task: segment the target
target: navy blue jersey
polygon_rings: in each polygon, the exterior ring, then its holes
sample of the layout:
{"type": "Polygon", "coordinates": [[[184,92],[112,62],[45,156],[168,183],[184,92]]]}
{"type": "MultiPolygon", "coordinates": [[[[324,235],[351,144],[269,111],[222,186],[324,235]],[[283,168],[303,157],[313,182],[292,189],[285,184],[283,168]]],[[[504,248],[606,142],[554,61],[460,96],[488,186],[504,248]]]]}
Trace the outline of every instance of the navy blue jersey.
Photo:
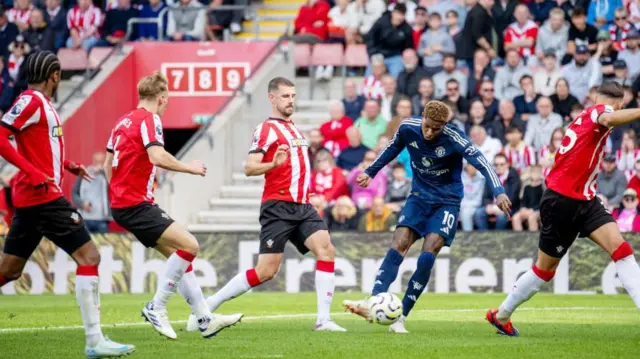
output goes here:
{"type": "Polygon", "coordinates": [[[504,189],[498,176],[491,165],[478,149],[473,146],[467,136],[453,125],[447,124],[440,135],[433,140],[429,141],[424,138],[421,128],[421,119],[410,118],[403,121],[389,144],[379,155],[375,162],[364,171],[372,178],[391,161],[406,147],[409,153],[413,170],[412,189],[411,195],[418,197],[427,203],[459,205],[464,195],[461,174],[463,167],[463,159],[465,159],[482,173],[490,187],[494,196],[504,193],[504,189]]]}

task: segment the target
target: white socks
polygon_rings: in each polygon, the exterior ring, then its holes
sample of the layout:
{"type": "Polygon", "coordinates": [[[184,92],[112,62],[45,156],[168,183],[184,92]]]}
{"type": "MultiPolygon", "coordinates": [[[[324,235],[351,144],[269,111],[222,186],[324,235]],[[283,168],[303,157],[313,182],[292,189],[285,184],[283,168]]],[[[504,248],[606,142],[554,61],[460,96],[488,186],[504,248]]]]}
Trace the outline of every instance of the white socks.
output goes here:
{"type": "Polygon", "coordinates": [[[178,284],[189,266],[196,256],[183,250],[178,250],[168,258],[166,265],[166,272],[161,276],[158,287],[153,299],[154,309],[157,310],[165,310],[170,297],[176,292],[178,284]]]}
{"type": "Polygon", "coordinates": [[[532,269],[520,276],[514,285],[512,290],[499,308],[496,317],[501,323],[506,323],[509,321],[512,314],[521,304],[527,301],[540,290],[542,284],[551,280],[556,272],[539,270],[535,265],[534,265],[532,269]]]}
{"type": "Polygon", "coordinates": [[[318,317],[316,324],[321,324],[330,320],[330,313],[335,287],[335,274],[334,270],[335,264],[332,262],[318,260],[316,265],[315,278],[315,282],[317,298],[318,317]]]}
{"type": "Polygon", "coordinates": [[[84,325],[86,337],[86,343],[88,347],[95,347],[101,341],[103,337],[100,324],[100,304],[98,270],[98,266],[89,265],[78,266],[76,272],[76,297],[80,308],[82,319],[84,325]]]}
{"type": "Polygon", "coordinates": [[[636,261],[631,246],[625,241],[619,248],[615,250],[611,257],[615,264],[618,276],[619,279],[636,306],[640,309],[640,269],[636,261]]]}
{"type": "Polygon", "coordinates": [[[206,299],[207,304],[210,311],[213,312],[223,303],[245,293],[253,287],[261,284],[254,268],[252,268],[243,273],[239,273],[235,276],[222,288],[215,294],[206,299]]]}
{"type": "Polygon", "coordinates": [[[186,272],[183,276],[178,285],[178,291],[186,299],[197,319],[211,316],[200,286],[198,285],[196,277],[191,265],[189,266],[186,272]]]}

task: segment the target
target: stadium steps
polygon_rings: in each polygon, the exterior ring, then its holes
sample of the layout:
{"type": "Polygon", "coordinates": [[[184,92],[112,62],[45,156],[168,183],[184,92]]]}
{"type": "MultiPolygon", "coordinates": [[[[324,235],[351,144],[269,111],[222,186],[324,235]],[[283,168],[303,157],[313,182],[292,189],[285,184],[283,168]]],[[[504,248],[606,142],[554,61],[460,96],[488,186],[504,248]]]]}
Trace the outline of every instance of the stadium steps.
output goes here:
{"type": "Polygon", "coordinates": [[[260,198],[262,194],[263,188],[261,185],[257,184],[258,185],[241,185],[221,186],[221,198],[260,198]]]}
{"type": "Polygon", "coordinates": [[[250,210],[255,211],[259,210],[260,204],[260,198],[212,198],[210,202],[210,210],[221,211],[223,210],[228,211],[239,211],[250,210]]]}
{"type": "Polygon", "coordinates": [[[291,27],[300,7],[305,3],[305,0],[266,0],[261,4],[251,5],[254,7],[256,18],[249,21],[244,21],[242,25],[243,27],[243,32],[233,36],[237,39],[252,40],[252,39],[261,40],[268,40],[272,41],[276,40],[291,27]],[[257,37],[256,36],[256,24],[258,28],[257,37]]]}
{"type": "Polygon", "coordinates": [[[251,211],[244,210],[244,211],[239,210],[229,211],[219,210],[221,211],[215,210],[217,211],[203,211],[199,212],[199,222],[202,223],[230,224],[234,223],[243,224],[252,223],[257,223],[259,215],[259,210],[251,211]]]}
{"type": "Polygon", "coordinates": [[[258,232],[260,229],[260,225],[256,222],[257,223],[247,224],[202,224],[204,223],[196,224],[191,224],[188,226],[188,230],[193,233],[199,233],[197,232],[208,233],[235,232],[258,232]]]}

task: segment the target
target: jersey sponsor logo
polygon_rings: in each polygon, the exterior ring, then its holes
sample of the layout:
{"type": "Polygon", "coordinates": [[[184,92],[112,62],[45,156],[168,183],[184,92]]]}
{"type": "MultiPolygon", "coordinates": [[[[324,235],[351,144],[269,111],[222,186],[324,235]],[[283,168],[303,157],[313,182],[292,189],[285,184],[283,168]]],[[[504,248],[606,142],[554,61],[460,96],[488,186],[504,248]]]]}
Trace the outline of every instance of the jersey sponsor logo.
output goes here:
{"type": "Polygon", "coordinates": [[[441,146],[440,146],[436,148],[435,151],[436,156],[441,157],[443,157],[445,154],[445,148],[441,146]]]}
{"type": "Polygon", "coordinates": [[[63,135],[63,130],[62,126],[56,126],[52,128],[52,131],[51,136],[54,137],[62,137],[63,135]]]}
{"type": "Polygon", "coordinates": [[[6,116],[10,119],[11,123],[18,117],[31,101],[32,97],[31,95],[25,95],[21,97],[18,100],[10,110],[8,114],[6,116]]]}
{"type": "Polygon", "coordinates": [[[291,140],[292,147],[307,147],[308,145],[308,143],[306,139],[305,139],[296,138],[291,140]]]}
{"type": "Polygon", "coordinates": [[[426,157],[423,157],[422,159],[422,163],[424,167],[430,167],[432,164],[431,160],[426,157]]]}
{"type": "Polygon", "coordinates": [[[436,170],[431,170],[418,167],[412,160],[411,164],[413,169],[414,169],[420,173],[420,174],[425,175],[441,176],[442,175],[451,172],[448,168],[436,170]]]}
{"type": "Polygon", "coordinates": [[[417,143],[418,142],[414,141],[410,143],[410,146],[415,148],[417,149],[419,148],[417,143]]]}

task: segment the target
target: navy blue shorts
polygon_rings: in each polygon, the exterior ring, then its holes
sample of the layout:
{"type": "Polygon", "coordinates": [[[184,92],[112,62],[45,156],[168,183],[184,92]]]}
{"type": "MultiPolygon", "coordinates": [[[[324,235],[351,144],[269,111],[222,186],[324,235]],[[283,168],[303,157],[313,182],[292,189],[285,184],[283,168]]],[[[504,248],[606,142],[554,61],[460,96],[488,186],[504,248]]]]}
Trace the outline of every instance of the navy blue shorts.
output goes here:
{"type": "Polygon", "coordinates": [[[401,213],[397,226],[408,227],[417,233],[420,238],[432,233],[442,236],[445,240],[445,246],[451,246],[456,233],[460,208],[459,205],[428,204],[416,196],[410,195],[401,213]]]}

